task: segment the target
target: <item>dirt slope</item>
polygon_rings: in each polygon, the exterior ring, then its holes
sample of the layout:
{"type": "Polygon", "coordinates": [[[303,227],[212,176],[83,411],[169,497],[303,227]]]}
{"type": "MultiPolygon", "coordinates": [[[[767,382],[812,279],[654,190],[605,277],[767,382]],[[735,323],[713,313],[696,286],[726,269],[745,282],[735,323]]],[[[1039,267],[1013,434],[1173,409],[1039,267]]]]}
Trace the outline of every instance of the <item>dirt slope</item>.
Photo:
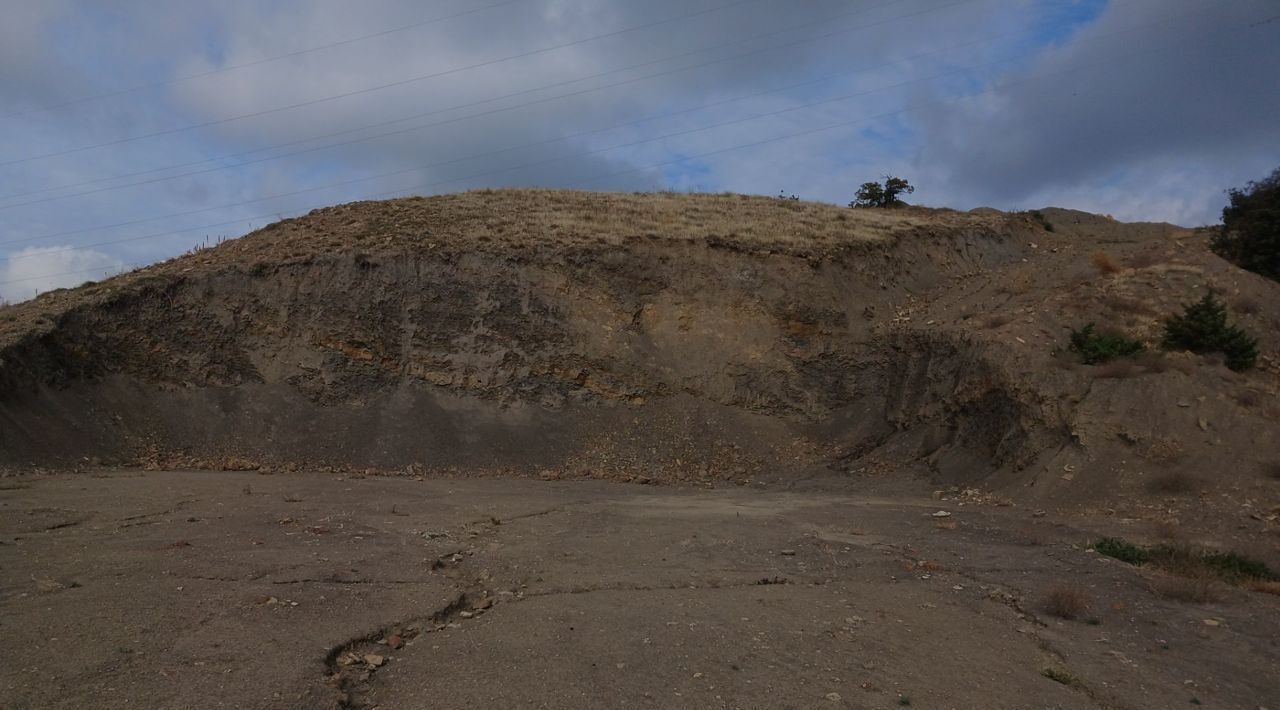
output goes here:
{"type": "Polygon", "coordinates": [[[1228,265],[1205,250],[1202,235],[1167,225],[1133,225],[1060,209],[1040,215],[913,209],[885,212],[735,195],[629,195],[544,191],[486,191],[329,207],[213,248],[90,286],[52,293],[0,312],[0,463],[11,467],[72,465],[89,462],[211,467],[320,467],[696,481],[796,480],[827,475],[851,481],[905,470],[1037,505],[1154,506],[1171,515],[1194,515],[1199,497],[1270,530],[1280,481],[1273,447],[1280,419],[1280,286],[1228,265]],[[1136,365],[1084,367],[1059,354],[1070,328],[1095,320],[1156,342],[1161,318],[1210,288],[1220,289],[1243,325],[1262,339],[1260,368],[1242,375],[1190,354],[1158,356],[1136,365]]]}

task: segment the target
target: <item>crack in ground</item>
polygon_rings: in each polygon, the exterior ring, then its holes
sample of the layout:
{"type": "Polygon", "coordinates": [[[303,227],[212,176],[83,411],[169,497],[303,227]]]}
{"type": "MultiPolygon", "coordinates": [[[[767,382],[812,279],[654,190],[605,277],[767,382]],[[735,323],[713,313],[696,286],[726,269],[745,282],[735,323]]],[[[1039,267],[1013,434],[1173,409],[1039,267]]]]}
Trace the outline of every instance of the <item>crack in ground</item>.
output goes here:
{"type": "Polygon", "coordinates": [[[172,514],[180,511],[189,505],[199,502],[199,499],[185,499],[180,501],[170,508],[162,511],[151,513],[142,513],[125,517],[118,520],[119,528],[122,529],[144,525],[156,524],[161,521],[147,520],[148,519],[172,514]]]}
{"type": "Polygon", "coordinates": [[[580,500],[567,502],[547,509],[514,515],[503,518],[496,516],[490,516],[486,518],[471,521],[460,526],[464,530],[471,526],[487,524],[497,527],[509,522],[543,516],[551,514],[565,512],[570,508],[590,504],[592,501],[580,500]]]}
{"type": "MultiPolygon", "coordinates": [[[[1038,648],[1048,654],[1064,667],[1068,665],[1066,655],[1038,633],[1038,628],[1049,628],[1048,624],[1041,620],[1035,613],[1028,610],[1023,606],[1021,599],[1026,597],[1025,592],[1006,584],[991,583],[974,572],[955,569],[946,570],[981,587],[991,587],[994,591],[988,594],[985,599],[1002,604],[1013,610],[1023,619],[1030,621],[1034,628],[1027,631],[1027,635],[1035,641],[1038,648]],[[1013,591],[1000,593],[1005,588],[1013,591]]],[[[1081,692],[1096,706],[1109,710],[1129,710],[1128,706],[1119,703],[1113,699],[1107,698],[1076,677],[1074,682],[1068,683],[1068,687],[1081,692]]]]}
{"type": "Polygon", "coordinates": [[[474,616],[477,609],[488,609],[494,602],[489,596],[473,604],[469,592],[459,592],[452,601],[430,613],[389,624],[330,648],[324,658],[325,672],[324,683],[338,692],[332,707],[342,710],[355,710],[366,707],[357,696],[361,689],[388,660],[382,653],[362,652],[362,647],[372,647],[376,652],[386,648],[396,650],[420,636],[445,629],[465,614],[474,616]]]}
{"type": "Polygon", "coordinates": [[[430,579],[411,580],[352,579],[319,578],[301,578],[303,579],[273,580],[269,583],[276,585],[303,584],[309,583],[322,584],[349,585],[406,585],[425,584],[429,583],[430,579]]]}
{"type": "Polygon", "coordinates": [[[776,585],[823,587],[828,583],[824,580],[792,581],[788,578],[776,577],[763,577],[754,581],[723,583],[715,582],[699,583],[674,583],[667,585],[626,584],[606,585],[568,589],[557,589],[525,593],[518,599],[529,599],[558,596],[574,595],[614,591],[635,591],[639,592],[695,590],[702,591],[731,590],[776,585]]]}
{"type": "Polygon", "coordinates": [[[81,524],[87,521],[89,517],[62,522],[45,527],[36,532],[46,532],[73,527],[81,524]]]}
{"type": "MultiPolygon", "coordinates": [[[[360,698],[366,686],[375,678],[376,672],[392,659],[385,655],[386,649],[397,650],[424,635],[458,627],[458,620],[474,619],[506,602],[480,589],[461,592],[448,604],[428,614],[394,622],[330,648],[325,657],[325,683],[338,691],[333,707],[342,710],[358,710],[368,707],[360,698]]],[[[732,583],[708,582],[702,584],[676,583],[668,585],[620,584],[519,594],[510,601],[611,591],[653,592],[658,591],[709,591],[751,588],[768,585],[784,585],[825,586],[825,581],[794,581],[777,576],[732,583]]]]}

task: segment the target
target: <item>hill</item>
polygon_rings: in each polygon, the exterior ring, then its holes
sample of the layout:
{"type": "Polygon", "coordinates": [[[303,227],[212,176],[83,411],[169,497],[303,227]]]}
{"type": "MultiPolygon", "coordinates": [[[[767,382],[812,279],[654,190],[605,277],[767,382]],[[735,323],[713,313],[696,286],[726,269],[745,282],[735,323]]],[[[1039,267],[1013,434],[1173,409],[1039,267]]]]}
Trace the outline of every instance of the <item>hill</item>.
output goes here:
{"type": "Polygon", "coordinates": [[[511,189],[341,205],[280,222],[233,241],[96,284],[52,293],[0,311],[0,462],[11,467],[111,464],[217,468],[312,468],[696,482],[853,482],[897,473],[1043,506],[1191,508],[1198,495],[1243,512],[1278,492],[1275,454],[1257,443],[1274,437],[1280,420],[1280,286],[1225,263],[1204,248],[1205,236],[1170,225],[1128,224],[1075,211],[852,210],[821,204],[736,195],[616,194],[511,189]],[[1156,344],[1162,318],[1211,288],[1221,292],[1241,325],[1262,338],[1260,368],[1236,374],[1211,358],[1175,353],[1086,367],[1065,351],[1071,329],[1092,321],[1156,344]]]}

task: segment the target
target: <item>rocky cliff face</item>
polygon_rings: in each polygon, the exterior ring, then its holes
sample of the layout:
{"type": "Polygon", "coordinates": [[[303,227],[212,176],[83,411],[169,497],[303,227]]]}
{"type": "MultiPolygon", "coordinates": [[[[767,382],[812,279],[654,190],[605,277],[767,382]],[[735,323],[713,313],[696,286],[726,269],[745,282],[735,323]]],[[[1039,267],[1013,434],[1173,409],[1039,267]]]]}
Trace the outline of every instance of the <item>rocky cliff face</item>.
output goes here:
{"type": "Polygon", "coordinates": [[[196,465],[334,466],[702,480],[794,477],[823,471],[862,476],[885,467],[915,465],[957,482],[1022,481],[1047,458],[1081,445],[1073,418],[1090,373],[1053,365],[1052,351],[1077,316],[1053,302],[1093,243],[1112,238],[1130,251],[1168,244],[1174,229],[1115,225],[1095,217],[1097,236],[1076,214],[1056,214],[1064,228],[1052,233],[1029,216],[911,209],[881,213],[742,196],[615,195],[511,190],[340,206],[278,224],[214,249],[0,312],[0,459],[9,465],[68,463],[89,459],[196,465]]]}

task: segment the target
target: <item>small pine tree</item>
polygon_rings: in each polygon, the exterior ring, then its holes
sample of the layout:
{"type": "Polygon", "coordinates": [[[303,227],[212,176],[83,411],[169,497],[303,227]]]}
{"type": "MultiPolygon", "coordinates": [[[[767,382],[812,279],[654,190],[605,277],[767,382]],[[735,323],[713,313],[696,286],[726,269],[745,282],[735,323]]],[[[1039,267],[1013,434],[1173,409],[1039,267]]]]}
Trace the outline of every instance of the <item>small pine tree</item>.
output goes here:
{"type": "Polygon", "coordinates": [[[1199,302],[1187,305],[1183,314],[1169,317],[1165,322],[1165,332],[1162,343],[1166,350],[1184,350],[1201,354],[1219,352],[1225,354],[1227,367],[1235,371],[1244,371],[1254,366],[1258,355],[1257,340],[1238,327],[1228,322],[1226,309],[1217,299],[1213,292],[1209,292],[1199,302]]]}

